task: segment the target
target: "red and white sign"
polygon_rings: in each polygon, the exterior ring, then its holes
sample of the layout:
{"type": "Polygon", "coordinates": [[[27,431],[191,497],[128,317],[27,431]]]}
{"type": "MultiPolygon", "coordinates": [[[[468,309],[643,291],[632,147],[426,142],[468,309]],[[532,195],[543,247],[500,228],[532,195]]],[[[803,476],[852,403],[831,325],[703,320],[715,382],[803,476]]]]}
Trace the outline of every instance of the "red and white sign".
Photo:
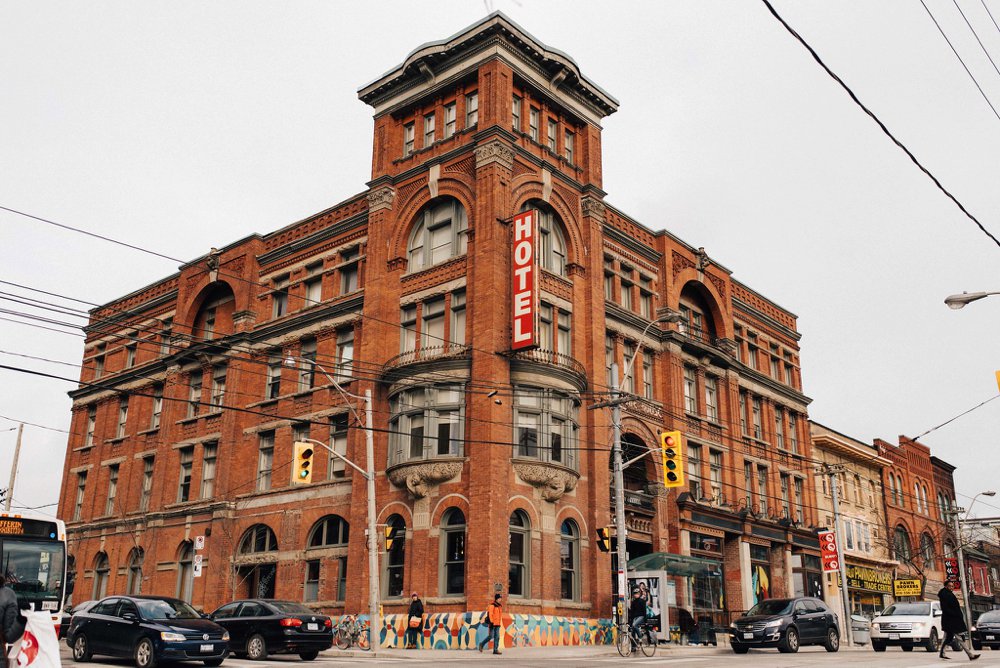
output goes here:
{"type": "Polygon", "coordinates": [[[946,583],[951,588],[957,590],[960,586],[960,582],[958,562],[958,558],[944,558],[943,560],[945,568],[946,578],[946,583]]]}
{"type": "Polygon", "coordinates": [[[538,273],[536,257],[537,243],[537,211],[530,210],[514,216],[513,223],[512,273],[512,334],[511,349],[517,350],[538,346],[538,335],[536,321],[538,310],[538,273]]]}
{"type": "Polygon", "coordinates": [[[840,569],[835,531],[825,531],[818,534],[820,546],[823,572],[838,572],[840,569]]]}

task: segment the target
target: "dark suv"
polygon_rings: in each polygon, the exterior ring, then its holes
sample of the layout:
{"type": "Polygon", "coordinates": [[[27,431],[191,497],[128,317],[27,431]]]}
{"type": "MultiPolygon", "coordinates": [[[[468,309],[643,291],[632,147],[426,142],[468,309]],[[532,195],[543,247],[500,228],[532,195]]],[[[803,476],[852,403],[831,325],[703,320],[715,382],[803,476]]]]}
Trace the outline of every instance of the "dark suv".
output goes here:
{"type": "Polygon", "coordinates": [[[1000,648],[1000,611],[996,610],[982,613],[972,628],[971,637],[973,648],[978,651],[984,647],[988,647],[993,650],[1000,648]]]}
{"type": "Polygon", "coordinates": [[[800,645],[821,644],[830,652],[839,651],[840,635],[836,617],[821,599],[807,597],[763,600],[732,624],[729,629],[733,651],[738,654],[747,653],[750,648],[776,648],[781,652],[797,652],[800,645]]]}

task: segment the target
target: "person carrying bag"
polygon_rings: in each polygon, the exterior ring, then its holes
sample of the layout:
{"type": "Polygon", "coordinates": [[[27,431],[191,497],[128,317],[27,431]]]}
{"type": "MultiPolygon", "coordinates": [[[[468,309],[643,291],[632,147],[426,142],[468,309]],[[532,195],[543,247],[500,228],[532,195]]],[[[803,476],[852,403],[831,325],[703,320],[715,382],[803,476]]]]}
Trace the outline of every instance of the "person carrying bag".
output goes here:
{"type": "Polygon", "coordinates": [[[500,642],[499,635],[502,624],[502,613],[501,594],[496,593],[493,601],[488,607],[487,613],[488,633],[486,637],[477,647],[481,654],[492,638],[494,647],[493,654],[500,655],[500,642]]]}
{"type": "Polygon", "coordinates": [[[0,659],[0,668],[8,668],[8,659],[6,653],[6,647],[15,643],[21,639],[25,630],[26,618],[21,615],[16,594],[8,585],[6,579],[0,589],[0,640],[3,644],[4,650],[0,659]]]}
{"type": "Polygon", "coordinates": [[[411,601],[408,611],[408,623],[405,635],[405,649],[416,649],[420,630],[423,624],[424,606],[415,590],[411,595],[411,601]]]}

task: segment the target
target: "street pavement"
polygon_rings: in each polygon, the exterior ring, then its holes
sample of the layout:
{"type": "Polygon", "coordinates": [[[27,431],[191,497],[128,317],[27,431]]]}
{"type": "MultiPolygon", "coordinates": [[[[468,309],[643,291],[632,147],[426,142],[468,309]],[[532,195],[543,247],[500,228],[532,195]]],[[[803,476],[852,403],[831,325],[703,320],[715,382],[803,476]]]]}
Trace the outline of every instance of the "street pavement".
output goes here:
{"type": "MultiPolygon", "coordinates": [[[[615,664],[702,668],[710,668],[721,665],[785,668],[837,667],[852,664],[865,664],[898,668],[925,666],[961,666],[969,663],[964,654],[949,652],[950,661],[942,661],[936,654],[920,651],[904,652],[898,648],[889,648],[886,652],[877,654],[868,647],[842,648],[838,653],[829,653],[820,647],[805,647],[795,654],[781,654],[774,650],[752,650],[746,655],[735,655],[727,648],[661,645],[653,657],[634,656],[622,659],[612,646],[517,648],[506,649],[500,657],[489,652],[434,650],[378,650],[373,653],[354,650],[340,651],[335,648],[324,652],[313,662],[303,662],[295,655],[278,655],[259,662],[233,658],[228,658],[222,666],[233,668],[260,668],[264,666],[281,666],[291,668],[294,663],[300,666],[368,666],[383,665],[418,668],[436,664],[500,666],[518,666],[544,668],[567,668],[579,666],[603,667],[615,664]]],[[[1000,651],[984,650],[975,667],[1000,666],[1000,651]]],[[[99,657],[91,662],[90,667],[132,665],[132,661],[99,657]]],[[[64,667],[74,665],[69,649],[61,643],[61,656],[64,667]]],[[[196,662],[182,665],[199,666],[196,662]]]]}

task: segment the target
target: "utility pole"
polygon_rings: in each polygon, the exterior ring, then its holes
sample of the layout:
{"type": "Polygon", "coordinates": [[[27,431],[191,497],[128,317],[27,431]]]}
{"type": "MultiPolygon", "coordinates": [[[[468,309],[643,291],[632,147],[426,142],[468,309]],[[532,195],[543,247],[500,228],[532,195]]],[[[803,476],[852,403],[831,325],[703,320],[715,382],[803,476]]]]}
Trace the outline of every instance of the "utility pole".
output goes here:
{"type": "Polygon", "coordinates": [[[964,614],[967,628],[972,629],[971,610],[971,604],[964,561],[963,536],[959,519],[960,514],[965,510],[957,505],[957,501],[956,504],[949,512],[952,516],[954,520],[954,527],[956,534],[958,567],[960,581],[964,604],[964,614]]]}
{"type": "Polygon", "coordinates": [[[5,511],[9,512],[11,508],[12,499],[17,471],[24,424],[20,422],[19,426],[11,469],[9,483],[6,493],[5,504],[5,511]]]}
{"type": "Polygon", "coordinates": [[[619,398],[618,364],[614,362],[611,366],[611,391],[612,417],[612,452],[614,472],[615,510],[615,522],[617,538],[617,572],[618,594],[616,604],[618,615],[619,630],[624,629],[626,621],[624,608],[627,585],[627,576],[626,572],[627,562],[626,539],[627,532],[625,519],[624,498],[623,463],[621,444],[621,412],[619,398]]]}
{"type": "Polygon", "coordinates": [[[837,538],[837,555],[839,566],[839,571],[841,594],[843,604],[844,620],[841,626],[841,633],[848,646],[851,647],[851,626],[850,603],[848,591],[843,550],[843,533],[841,529],[841,523],[839,509],[839,493],[837,475],[845,470],[843,465],[826,465],[825,467],[831,483],[835,530],[837,538]]]}

